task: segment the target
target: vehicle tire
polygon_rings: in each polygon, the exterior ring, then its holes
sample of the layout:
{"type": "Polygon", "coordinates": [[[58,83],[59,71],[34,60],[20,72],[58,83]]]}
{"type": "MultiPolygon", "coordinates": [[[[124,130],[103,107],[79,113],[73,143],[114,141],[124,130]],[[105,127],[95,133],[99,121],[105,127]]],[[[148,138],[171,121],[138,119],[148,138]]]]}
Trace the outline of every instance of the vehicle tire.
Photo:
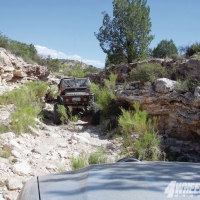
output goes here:
{"type": "Polygon", "coordinates": [[[98,125],[100,122],[100,111],[98,106],[95,102],[93,105],[93,111],[92,115],[93,113],[91,123],[93,125],[98,125]]]}
{"type": "Polygon", "coordinates": [[[60,121],[61,115],[57,110],[58,108],[58,105],[61,105],[59,103],[55,103],[54,106],[54,110],[53,123],[57,125],[60,125],[61,123],[61,119],[60,121]]]}

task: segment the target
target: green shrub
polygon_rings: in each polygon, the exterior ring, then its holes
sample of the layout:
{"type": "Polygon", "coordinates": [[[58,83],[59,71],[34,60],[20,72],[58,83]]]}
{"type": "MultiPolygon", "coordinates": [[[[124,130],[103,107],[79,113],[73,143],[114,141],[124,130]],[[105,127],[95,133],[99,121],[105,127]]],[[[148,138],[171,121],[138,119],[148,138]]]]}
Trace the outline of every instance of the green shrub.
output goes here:
{"type": "Polygon", "coordinates": [[[195,53],[200,52],[200,43],[197,42],[188,47],[186,47],[186,56],[193,56],[195,53]]]}
{"type": "Polygon", "coordinates": [[[11,91],[3,93],[0,98],[0,104],[4,105],[13,104],[15,105],[14,110],[15,111],[11,114],[11,118],[12,122],[11,125],[11,129],[18,134],[22,132],[27,132],[29,129],[29,125],[34,127],[36,122],[35,123],[35,118],[38,117],[38,116],[41,111],[43,105],[42,98],[45,95],[47,87],[47,84],[42,82],[38,83],[34,82],[29,82],[24,85],[19,88],[20,89],[15,89],[11,91]]]}
{"type": "Polygon", "coordinates": [[[73,168],[74,170],[86,167],[88,165],[86,156],[84,155],[86,154],[81,154],[80,156],[76,157],[71,157],[70,161],[71,161],[72,170],[73,168]]]}
{"type": "Polygon", "coordinates": [[[1,123],[0,124],[0,134],[3,133],[7,132],[9,130],[8,127],[1,123]]]}
{"type": "Polygon", "coordinates": [[[134,129],[133,117],[133,113],[130,111],[124,110],[126,109],[121,108],[122,113],[123,114],[119,116],[118,122],[119,124],[122,128],[123,133],[127,134],[132,132],[134,129]]]}
{"type": "Polygon", "coordinates": [[[68,123],[68,119],[69,121],[68,117],[69,118],[67,114],[66,109],[64,105],[58,105],[58,110],[57,108],[58,113],[62,116],[61,117],[60,119],[63,124],[66,123],[68,123]]]}
{"type": "Polygon", "coordinates": [[[119,126],[121,127],[122,135],[123,141],[122,139],[123,147],[122,151],[126,154],[131,155],[141,160],[145,159],[146,160],[157,160],[159,159],[160,151],[160,138],[156,132],[155,134],[154,128],[155,130],[155,126],[152,120],[148,118],[147,112],[145,111],[141,111],[139,110],[140,104],[135,102],[134,107],[135,112],[128,111],[124,109],[122,109],[122,114],[119,118],[119,126]]]}
{"type": "Polygon", "coordinates": [[[111,73],[109,77],[109,79],[104,79],[104,83],[105,85],[104,87],[100,87],[99,85],[92,83],[91,86],[91,91],[95,94],[96,102],[99,107],[99,108],[101,111],[101,115],[105,117],[110,115],[112,108],[112,102],[117,99],[117,98],[113,90],[115,89],[116,81],[117,76],[111,73]]]}
{"type": "Polygon", "coordinates": [[[40,112],[40,108],[36,107],[28,106],[24,106],[26,107],[22,107],[15,110],[14,113],[11,114],[12,125],[11,126],[15,133],[20,134],[22,132],[28,132],[29,128],[29,126],[33,126],[34,127],[36,123],[35,119],[40,112]]]}
{"type": "Polygon", "coordinates": [[[3,150],[0,150],[0,157],[7,158],[9,158],[11,156],[11,152],[3,150]]]}
{"type": "Polygon", "coordinates": [[[66,75],[74,77],[85,77],[86,76],[86,72],[84,72],[81,66],[82,65],[74,65],[76,66],[72,66],[74,67],[69,69],[68,67],[67,74],[66,75]]]}
{"type": "Polygon", "coordinates": [[[107,89],[110,90],[115,90],[116,88],[116,84],[117,76],[119,75],[115,74],[114,74],[111,72],[109,76],[109,79],[104,79],[104,83],[107,89]]]}
{"type": "Polygon", "coordinates": [[[133,113],[132,111],[128,111],[122,108],[122,115],[119,116],[119,121],[118,119],[119,124],[122,128],[122,130],[125,134],[130,133],[134,131],[140,134],[145,133],[143,132],[148,131],[153,127],[152,122],[152,120],[150,119],[148,119],[148,115],[146,111],[141,111],[139,110],[140,104],[135,102],[134,107],[135,112],[133,113]]]}
{"type": "Polygon", "coordinates": [[[46,100],[56,99],[56,98],[59,94],[58,86],[56,85],[52,85],[50,86],[49,87],[47,91],[46,98],[46,100]]]}
{"type": "Polygon", "coordinates": [[[152,130],[153,131],[148,131],[143,134],[139,136],[138,141],[137,139],[135,145],[136,153],[136,157],[140,160],[144,160],[155,161],[159,160],[160,156],[161,156],[160,145],[160,138],[157,133],[152,130]]]}
{"type": "Polygon", "coordinates": [[[176,84],[175,82],[174,89],[181,92],[189,92],[189,91],[193,93],[194,92],[196,87],[199,86],[200,86],[200,84],[197,80],[193,79],[188,79],[184,80],[178,80],[176,84]]]}
{"type": "Polygon", "coordinates": [[[47,91],[47,87],[48,87],[47,83],[43,82],[37,82],[39,83],[35,82],[28,82],[26,83],[27,89],[27,90],[31,95],[33,92],[33,95],[39,98],[40,98],[44,97],[47,91]]]}
{"type": "Polygon", "coordinates": [[[167,73],[165,68],[161,66],[160,65],[147,63],[142,65],[141,66],[134,69],[130,72],[130,81],[139,81],[143,84],[148,81],[154,82],[157,78],[159,78],[163,77],[167,73]]]}
{"type": "Polygon", "coordinates": [[[3,93],[0,97],[0,104],[5,105],[11,104],[15,104],[16,107],[21,107],[31,105],[35,106],[36,104],[40,106],[42,106],[41,98],[44,96],[47,90],[47,84],[43,82],[38,83],[34,82],[29,82],[27,83],[19,88],[20,89],[15,89],[11,91],[7,91],[3,93]]]}
{"type": "Polygon", "coordinates": [[[105,157],[105,153],[103,149],[104,148],[99,148],[97,152],[94,152],[89,155],[88,162],[90,164],[94,164],[107,163],[107,160],[108,162],[106,155],[105,157]]]}

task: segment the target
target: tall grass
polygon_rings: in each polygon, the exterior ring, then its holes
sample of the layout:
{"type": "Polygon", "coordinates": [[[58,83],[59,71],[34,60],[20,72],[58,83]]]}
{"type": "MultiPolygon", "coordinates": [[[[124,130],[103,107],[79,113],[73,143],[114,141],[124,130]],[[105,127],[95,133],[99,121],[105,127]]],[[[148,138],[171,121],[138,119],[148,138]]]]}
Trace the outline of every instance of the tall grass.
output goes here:
{"type": "Polygon", "coordinates": [[[107,163],[108,161],[107,156],[106,158],[104,150],[103,148],[99,148],[97,152],[93,152],[89,155],[88,162],[90,164],[94,164],[107,163]]]}
{"type": "Polygon", "coordinates": [[[70,158],[72,169],[74,169],[74,170],[82,168],[92,164],[96,164],[105,163],[109,162],[109,161],[106,156],[105,153],[105,152],[103,148],[99,148],[97,152],[93,152],[89,154],[89,157],[87,154],[83,153],[76,157],[73,156],[70,158]]]}
{"type": "Polygon", "coordinates": [[[39,113],[40,113],[43,106],[43,103],[42,98],[45,94],[47,89],[47,84],[42,82],[38,83],[34,82],[29,82],[19,88],[8,92],[8,91],[4,93],[0,96],[0,104],[3,105],[13,104],[15,105],[13,113],[11,113],[11,128],[15,133],[19,134],[22,132],[27,132],[29,128],[28,129],[29,125],[34,127],[36,122],[35,123],[35,118],[38,117],[39,113]]]}
{"type": "Polygon", "coordinates": [[[118,121],[121,128],[122,135],[123,139],[123,152],[130,155],[131,154],[135,156],[137,158],[141,160],[159,160],[161,154],[160,147],[160,138],[155,130],[155,126],[153,122],[148,116],[147,112],[146,111],[142,111],[139,109],[140,105],[139,103],[135,103],[134,106],[134,112],[128,111],[124,109],[122,109],[122,115],[120,116],[118,121]],[[137,137],[133,136],[137,134],[137,137]]]}

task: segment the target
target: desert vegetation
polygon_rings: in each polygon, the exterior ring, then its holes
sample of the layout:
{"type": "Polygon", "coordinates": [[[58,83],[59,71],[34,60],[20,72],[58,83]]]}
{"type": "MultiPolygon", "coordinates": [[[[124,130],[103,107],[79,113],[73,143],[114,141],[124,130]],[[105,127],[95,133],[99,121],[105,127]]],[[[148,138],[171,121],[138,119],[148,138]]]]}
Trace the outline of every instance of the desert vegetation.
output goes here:
{"type": "MultiPolygon", "coordinates": [[[[21,86],[17,89],[3,93],[4,94],[0,96],[0,104],[6,106],[12,104],[14,105],[13,111],[11,115],[11,126],[9,127],[8,128],[18,134],[27,132],[28,131],[30,126],[34,127],[36,123],[36,119],[38,116],[38,118],[42,117],[41,113],[44,102],[43,98],[46,93],[47,87],[47,83],[42,82],[36,83],[38,82],[29,82],[24,85],[21,86]]],[[[2,125],[0,130],[4,131],[4,126],[2,125]]]]}

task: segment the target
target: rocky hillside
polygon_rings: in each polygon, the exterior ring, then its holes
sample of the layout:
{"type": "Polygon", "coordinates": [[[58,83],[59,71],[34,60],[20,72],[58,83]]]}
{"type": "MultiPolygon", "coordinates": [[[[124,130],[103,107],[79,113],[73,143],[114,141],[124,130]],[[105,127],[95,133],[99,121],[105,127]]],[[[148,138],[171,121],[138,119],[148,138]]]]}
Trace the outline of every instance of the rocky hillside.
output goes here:
{"type": "Polygon", "coordinates": [[[73,60],[63,59],[59,59],[60,63],[66,65],[71,68],[77,65],[80,65],[82,69],[85,69],[89,67],[88,65],[84,63],[77,60],[73,60]]]}

